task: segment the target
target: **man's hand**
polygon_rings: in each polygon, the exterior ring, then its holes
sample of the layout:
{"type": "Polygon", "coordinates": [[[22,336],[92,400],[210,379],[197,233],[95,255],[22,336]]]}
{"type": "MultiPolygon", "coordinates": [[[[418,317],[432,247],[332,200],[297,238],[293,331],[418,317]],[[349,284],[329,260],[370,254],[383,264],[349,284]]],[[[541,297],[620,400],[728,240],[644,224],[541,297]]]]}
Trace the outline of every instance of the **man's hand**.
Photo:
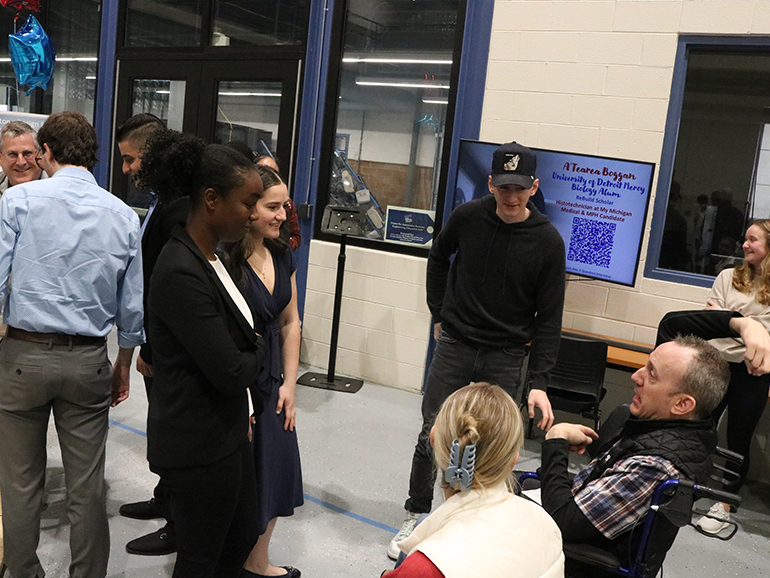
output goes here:
{"type": "Polygon", "coordinates": [[[434,339],[438,340],[439,335],[441,330],[441,322],[439,322],[434,324],[433,329],[433,333],[434,339]]]}
{"type": "Polygon", "coordinates": [[[730,328],[740,333],[742,339],[746,346],[746,351],[744,357],[747,368],[750,374],[757,376],[765,374],[770,372],[770,335],[765,327],[759,322],[753,319],[745,317],[735,317],[730,320],[730,328]]]}
{"type": "Polygon", "coordinates": [[[534,388],[530,390],[528,397],[528,414],[530,419],[535,418],[535,408],[538,407],[542,414],[542,418],[537,422],[537,427],[545,431],[550,429],[554,420],[554,416],[550,402],[545,391],[534,388]]]}
{"type": "Polygon", "coordinates": [[[120,403],[128,398],[129,394],[131,361],[133,356],[133,348],[129,349],[120,348],[117,358],[113,366],[112,387],[112,398],[111,407],[115,407],[120,403]]]}
{"type": "Polygon", "coordinates": [[[138,354],[136,362],[136,369],[139,373],[145,377],[153,377],[153,366],[148,364],[142,359],[141,354],[138,354]]]}
{"type": "Polygon", "coordinates": [[[545,436],[546,440],[558,438],[565,439],[568,443],[571,451],[581,454],[585,453],[585,447],[598,438],[598,434],[590,427],[578,424],[561,423],[552,427],[545,436]]]}

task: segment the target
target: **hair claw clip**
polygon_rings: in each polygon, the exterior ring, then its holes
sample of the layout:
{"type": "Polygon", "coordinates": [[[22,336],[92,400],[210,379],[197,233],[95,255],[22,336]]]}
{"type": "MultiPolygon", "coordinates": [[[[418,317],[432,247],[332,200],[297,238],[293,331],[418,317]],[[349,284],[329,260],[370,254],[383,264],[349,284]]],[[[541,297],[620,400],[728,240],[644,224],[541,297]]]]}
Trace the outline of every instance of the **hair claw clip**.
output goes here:
{"type": "Polygon", "coordinates": [[[445,481],[454,489],[459,482],[460,486],[460,491],[467,491],[472,485],[474,474],[476,450],[476,444],[470,444],[465,447],[462,458],[462,465],[460,462],[460,446],[458,440],[453,440],[450,452],[450,462],[445,472],[445,481]]]}

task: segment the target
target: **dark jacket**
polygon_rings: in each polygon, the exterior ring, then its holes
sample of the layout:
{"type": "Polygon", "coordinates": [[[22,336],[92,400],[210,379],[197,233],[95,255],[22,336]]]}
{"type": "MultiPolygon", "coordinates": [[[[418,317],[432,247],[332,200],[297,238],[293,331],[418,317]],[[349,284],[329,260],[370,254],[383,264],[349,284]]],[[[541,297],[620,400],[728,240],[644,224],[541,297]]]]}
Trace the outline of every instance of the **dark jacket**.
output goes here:
{"type": "MultiPolygon", "coordinates": [[[[256,381],[264,355],[264,342],[250,326],[225,289],[214,270],[183,228],[174,232],[158,258],[151,280],[149,301],[150,327],[154,353],[154,378],[148,413],[148,456],[151,466],[167,468],[207,465],[231,454],[247,436],[248,422],[247,388],[256,381]]],[[[261,399],[254,399],[255,413],[262,413],[261,399]]]]}
{"type": "Polygon", "coordinates": [[[457,207],[433,244],[428,260],[426,285],[428,306],[436,322],[442,322],[442,328],[453,336],[479,348],[494,348],[521,347],[532,341],[528,373],[536,389],[546,389],[550,372],[555,363],[560,339],[565,286],[565,246],[560,234],[544,215],[529,202],[530,217],[521,223],[505,224],[496,214],[496,200],[491,194],[483,198],[470,201],[457,207]]]}
{"type": "MultiPolygon", "coordinates": [[[[189,210],[189,197],[185,197],[169,203],[159,202],[151,214],[144,230],[141,241],[144,279],[144,311],[148,311],[148,304],[150,281],[156,262],[163,248],[170,238],[173,231],[178,227],[184,227],[189,210]]],[[[145,314],[144,318],[146,341],[140,348],[140,355],[145,363],[152,365],[153,361],[149,327],[149,314],[145,314]]]]}

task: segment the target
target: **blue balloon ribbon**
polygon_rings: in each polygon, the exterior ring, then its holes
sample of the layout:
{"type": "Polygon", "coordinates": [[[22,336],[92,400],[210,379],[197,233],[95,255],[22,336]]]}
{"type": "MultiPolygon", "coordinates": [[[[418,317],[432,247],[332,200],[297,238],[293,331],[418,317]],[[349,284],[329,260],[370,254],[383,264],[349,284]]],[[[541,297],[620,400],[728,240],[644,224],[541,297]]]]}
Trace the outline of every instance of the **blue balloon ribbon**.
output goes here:
{"type": "Polygon", "coordinates": [[[27,96],[37,85],[45,91],[53,75],[55,59],[55,50],[50,39],[38,21],[33,15],[29,15],[28,19],[17,33],[9,35],[9,52],[14,71],[20,85],[29,85],[27,96]]]}

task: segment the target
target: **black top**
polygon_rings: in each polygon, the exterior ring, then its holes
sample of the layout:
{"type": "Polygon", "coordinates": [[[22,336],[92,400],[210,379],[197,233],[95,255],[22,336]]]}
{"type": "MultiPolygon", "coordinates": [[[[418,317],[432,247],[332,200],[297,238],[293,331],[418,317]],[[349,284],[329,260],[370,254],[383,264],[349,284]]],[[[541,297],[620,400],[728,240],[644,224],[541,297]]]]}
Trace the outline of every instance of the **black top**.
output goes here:
{"type": "MultiPolygon", "coordinates": [[[[264,355],[264,342],[250,326],[222,284],[215,271],[184,229],[177,229],[158,257],[151,280],[149,300],[150,328],[154,354],[154,378],[148,413],[148,458],[152,466],[172,468],[210,464],[233,453],[248,433],[248,408],[246,390],[256,381],[264,355]]],[[[262,413],[262,399],[253,399],[256,414],[262,413]]]]}
{"type": "Polygon", "coordinates": [[[520,223],[506,224],[497,216],[495,197],[491,195],[462,204],[456,208],[433,244],[427,264],[427,301],[434,320],[455,337],[481,348],[504,348],[533,342],[528,371],[535,388],[545,390],[550,372],[555,363],[560,338],[565,286],[565,246],[560,234],[544,215],[529,202],[530,217],[520,223]]]}

